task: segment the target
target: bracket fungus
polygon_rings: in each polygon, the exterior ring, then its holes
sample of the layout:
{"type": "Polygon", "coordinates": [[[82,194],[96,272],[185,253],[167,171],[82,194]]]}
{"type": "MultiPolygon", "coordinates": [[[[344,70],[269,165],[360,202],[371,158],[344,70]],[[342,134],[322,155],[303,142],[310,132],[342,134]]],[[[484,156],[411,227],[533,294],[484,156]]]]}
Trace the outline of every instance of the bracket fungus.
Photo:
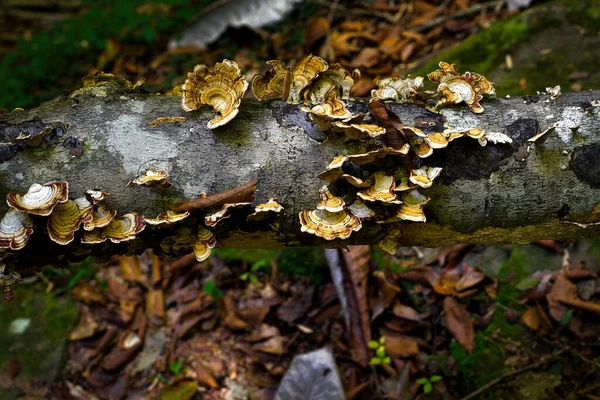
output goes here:
{"type": "Polygon", "coordinates": [[[288,97],[289,88],[291,83],[290,79],[291,73],[290,68],[285,66],[283,62],[279,60],[271,60],[266,62],[269,68],[264,75],[256,74],[253,78],[250,85],[252,94],[259,100],[279,99],[288,97]]]}
{"type": "Polygon", "coordinates": [[[110,196],[110,194],[106,192],[96,189],[90,189],[92,190],[87,190],[85,194],[87,195],[88,200],[94,204],[96,204],[104,200],[110,196]]]}
{"type": "Polygon", "coordinates": [[[153,226],[162,225],[169,225],[173,223],[178,222],[184,219],[190,215],[189,211],[182,212],[178,212],[170,210],[166,210],[158,215],[156,218],[149,218],[143,217],[144,222],[149,225],[155,225],[153,226]]]}
{"type": "Polygon", "coordinates": [[[325,102],[320,103],[310,108],[305,106],[301,106],[300,109],[305,112],[309,113],[309,117],[316,123],[320,130],[327,131],[331,129],[331,123],[336,120],[343,120],[351,118],[354,116],[347,108],[345,103],[334,96],[330,95],[325,102]]]}
{"type": "Polygon", "coordinates": [[[209,227],[213,227],[218,224],[222,220],[231,217],[231,209],[244,207],[251,204],[250,202],[240,202],[238,203],[224,203],[221,208],[213,212],[206,214],[204,218],[204,223],[209,227]]]}
{"type": "Polygon", "coordinates": [[[41,185],[36,183],[32,184],[27,192],[23,195],[12,193],[7,194],[7,202],[9,206],[26,213],[43,216],[47,216],[51,214],[54,207],[59,203],[65,203],[68,199],[68,183],[64,181],[55,181],[41,185]]]}
{"type": "Polygon", "coordinates": [[[410,76],[404,79],[396,77],[391,77],[375,80],[375,84],[379,87],[371,91],[371,101],[391,100],[402,103],[407,102],[413,99],[423,87],[424,78],[419,76],[415,78],[410,78],[410,76]]]}
{"type": "Polygon", "coordinates": [[[92,218],[88,221],[84,221],[84,230],[91,231],[97,228],[102,228],[107,226],[115,217],[118,211],[112,210],[107,206],[103,204],[94,204],[91,214],[92,218]]]}
{"type": "Polygon", "coordinates": [[[15,209],[10,209],[0,221],[0,249],[4,249],[19,250],[25,247],[26,244],[33,231],[34,225],[33,221],[29,215],[15,209]]]}
{"type": "Polygon", "coordinates": [[[328,96],[332,95],[338,98],[345,100],[350,99],[350,91],[356,81],[360,78],[361,74],[359,70],[355,69],[350,73],[339,63],[329,64],[329,68],[319,74],[317,78],[307,87],[303,91],[303,96],[306,103],[310,103],[317,104],[325,101],[328,96]]]}
{"type": "Polygon", "coordinates": [[[386,133],[386,129],[377,125],[371,124],[360,124],[350,123],[343,121],[335,121],[331,124],[333,131],[340,132],[344,133],[349,139],[354,140],[360,140],[367,136],[373,138],[380,136],[386,133]]]}
{"type": "Polygon", "coordinates": [[[358,192],[357,195],[363,200],[372,202],[379,201],[385,203],[396,204],[400,204],[395,193],[393,191],[395,187],[394,177],[385,174],[384,172],[379,171],[374,173],[370,179],[372,180],[372,186],[365,190],[358,192]]]}
{"type": "Polygon", "coordinates": [[[421,194],[417,189],[407,192],[403,192],[401,198],[403,203],[400,207],[396,215],[398,218],[415,222],[426,222],[426,218],[422,208],[429,202],[430,198],[421,194]]]}
{"type": "Polygon", "coordinates": [[[327,185],[324,185],[320,190],[319,194],[320,200],[317,206],[317,210],[325,210],[333,213],[342,211],[345,207],[345,203],[343,199],[332,194],[327,185]]]}
{"type": "Polygon", "coordinates": [[[206,65],[195,65],[193,72],[189,73],[182,87],[182,109],[187,112],[197,110],[203,105],[210,105],[219,115],[209,121],[207,125],[209,129],[214,129],[227,123],[233,119],[238,113],[241,100],[248,87],[248,83],[241,74],[241,70],[236,62],[225,59],[222,63],[216,63],[214,70],[209,69],[206,65]]]}
{"type": "Polygon", "coordinates": [[[435,178],[439,176],[443,168],[437,167],[433,167],[425,166],[420,168],[410,171],[410,175],[409,179],[412,183],[421,187],[422,188],[426,188],[431,187],[435,178]]]}
{"type": "Polygon", "coordinates": [[[9,267],[5,264],[0,264],[0,288],[2,291],[4,298],[8,301],[12,301],[13,297],[12,290],[18,281],[22,280],[20,274],[9,267]]]}
{"type": "Polygon", "coordinates": [[[320,57],[310,54],[302,59],[291,69],[290,78],[290,84],[288,96],[282,98],[289,103],[296,104],[300,104],[302,101],[302,93],[305,88],[310,85],[313,80],[322,72],[326,71],[329,67],[328,63],[320,57]]]}
{"type": "Polygon", "coordinates": [[[205,260],[209,257],[211,253],[211,249],[215,247],[217,242],[215,235],[209,230],[203,226],[199,226],[198,229],[197,238],[194,247],[194,253],[197,261],[201,262],[205,260]]]}
{"type": "Polygon", "coordinates": [[[144,175],[141,175],[131,181],[129,185],[159,186],[166,188],[170,188],[174,185],[167,180],[168,174],[166,171],[147,170],[144,175]]]}
{"type": "Polygon", "coordinates": [[[66,245],[73,241],[76,232],[82,224],[93,220],[92,212],[93,206],[86,198],[82,197],[74,200],[68,200],[67,202],[58,204],[54,209],[52,213],[48,218],[47,227],[50,239],[56,243],[62,245],[66,245]]]}
{"type": "Polygon", "coordinates": [[[386,229],[386,233],[384,237],[378,242],[378,247],[383,251],[389,253],[387,254],[395,255],[399,247],[399,240],[401,236],[401,230],[396,226],[391,226],[386,229]]]}
{"type": "Polygon", "coordinates": [[[134,212],[132,212],[113,218],[106,227],[84,232],[82,236],[81,242],[85,244],[96,244],[105,242],[107,239],[114,243],[118,243],[135,239],[137,234],[144,230],[145,226],[142,216],[134,212]]]}
{"type": "Polygon", "coordinates": [[[313,234],[326,240],[343,239],[349,238],[352,232],[360,230],[362,226],[361,220],[349,211],[343,210],[339,212],[330,212],[326,210],[318,209],[316,210],[304,210],[299,213],[302,232],[313,234]]]}
{"type": "Polygon", "coordinates": [[[494,95],[495,91],[493,84],[480,74],[470,72],[460,75],[456,69],[456,65],[443,62],[439,62],[439,69],[428,74],[429,80],[438,84],[437,92],[440,96],[438,104],[457,104],[463,102],[469,106],[470,110],[476,113],[482,113],[484,110],[479,101],[483,98],[483,94],[494,95]]]}
{"type": "Polygon", "coordinates": [[[278,203],[276,198],[270,197],[266,203],[259,204],[255,208],[255,212],[251,214],[247,217],[247,221],[259,221],[265,219],[269,215],[280,213],[285,208],[278,203]]]}
{"type": "Polygon", "coordinates": [[[346,208],[356,216],[362,220],[367,220],[372,218],[376,216],[375,211],[368,207],[360,198],[356,198],[352,204],[346,208]]]}

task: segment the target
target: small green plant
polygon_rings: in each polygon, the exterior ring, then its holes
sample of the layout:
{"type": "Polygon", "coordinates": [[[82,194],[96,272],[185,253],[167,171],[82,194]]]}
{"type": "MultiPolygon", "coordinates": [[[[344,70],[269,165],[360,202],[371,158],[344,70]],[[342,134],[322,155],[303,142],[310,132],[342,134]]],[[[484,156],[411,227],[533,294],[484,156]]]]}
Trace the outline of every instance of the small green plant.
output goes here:
{"type": "Polygon", "coordinates": [[[375,350],[375,356],[369,361],[369,365],[391,364],[391,358],[386,354],[385,347],[385,339],[382,335],[378,341],[372,340],[368,342],[368,348],[375,350]]]}
{"type": "Polygon", "coordinates": [[[221,296],[221,291],[214,283],[214,282],[209,280],[205,282],[203,289],[204,293],[211,296],[214,300],[219,300],[221,296]]]}
{"type": "Polygon", "coordinates": [[[67,284],[67,290],[71,290],[75,286],[79,280],[86,278],[87,279],[91,279],[94,277],[95,273],[94,269],[92,265],[92,258],[88,256],[85,260],[71,268],[71,273],[73,273],[69,280],[67,284]]]}
{"type": "Polygon", "coordinates": [[[244,281],[248,281],[253,284],[257,284],[259,281],[258,277],[256,273],[263,268],[263,263],[259,262],[256,263],[255,263],[251,266],[250,270],[244,273],[240,276],[240,279],[244,281]]]}
{"type": "Polygon", "coordinates": [[[416,381],[417,384],[423,386],[423,392],[427,394],[431,392],[433,388],[433,384],[442,380],[442,377],[439,375],[434,375],[428,378],[426,377],[421,378],[416,381]]]}
{"type": "Polygon", "coordinates": [[[178,359],[170,363],[169,368],[170,370],[176,378],[178,377],[182,370],[183,365],[183,361],[180,359],[178,359]]]}

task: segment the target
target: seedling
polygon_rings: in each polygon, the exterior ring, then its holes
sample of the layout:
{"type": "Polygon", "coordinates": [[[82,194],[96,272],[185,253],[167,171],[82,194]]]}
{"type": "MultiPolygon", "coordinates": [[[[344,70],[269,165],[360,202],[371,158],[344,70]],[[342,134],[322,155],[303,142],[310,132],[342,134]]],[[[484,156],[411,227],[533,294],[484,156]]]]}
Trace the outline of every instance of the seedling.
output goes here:
{"type": "Polygon", "coordinates": [[[416,381],[417,384],[423,386],[423,392],[427,394],[431,392],[433,388],[433,384],[442,380],[442,377],[438,375],[434,375],[428,378],[426,377],[421,378],[416,381]]]}
{"type": "Polygon", "coordinates": [[[369,365],[373,365],[390,364],[392,359],[386,354],[385,347],[385,338],[382,336],[378,341],[372,340],[368,342],[368,347],[375,351],[375,356],[369,361],[369,365]]]}

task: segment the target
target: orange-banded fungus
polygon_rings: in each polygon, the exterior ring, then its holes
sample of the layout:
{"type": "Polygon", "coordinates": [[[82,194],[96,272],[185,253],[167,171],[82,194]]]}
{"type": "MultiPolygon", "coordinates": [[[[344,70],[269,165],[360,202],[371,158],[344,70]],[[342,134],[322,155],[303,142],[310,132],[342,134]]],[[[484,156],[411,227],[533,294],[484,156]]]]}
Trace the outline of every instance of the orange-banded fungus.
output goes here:
{"type": "Polygon", "coordinates": [[[164,238],[160,243],[160,247],[163,252],[167,254],[178,255],[183,251],[188,251],[192,250],[196,242],[197,238],[190,227],[184,227],[177,230],[175,234],[164,238]]]}
{"type": "Polygon", "coordinates": [[[410,101],[423,87],[424,78],[420,76],[412,79],[409,75],[405,80],[397,77],[390,77],[374,81],[378,88],[371,91],[371,101],[391,100],[404,103],[410,101]]]}
{"type": "Polygon", "coordinates": [[[345,203],[343,199],[332,194],[328,187],[329,186],[323,186],[319,192],[320,200],[316,208],[320,210],[325,210],[333,213],[342,211],[345,207],[345,203]]]}
{"type": "Polygon", "coordinates": [[[376,215],[375,211],[368,207],[360,198],[356,198],[352,204],[347,207],[348,210],[352,212],[355,216],[361,219],[370,219],[376,215]]]}
{"type": "Polygon", "coordinates": [[[284,100],[293,104],[298,104],[302,102],[302,92],[321,72],[326,71],[329,67],[328,63],[320,57],[310,54],[299,61],[291,71],[289,93],[284,100]]]}
{"type": "Polygon", "coordinates": [[[92,219],[88,221],[84,222],[83,228],[87,231],[91,231],[97,228],[101,228],[105,227],[113,220],[117,213],[117,210],[112,210],[107,206],[103,204],[95,204],[93,208],[91,213],[92,219]]]}
{"type": "Polygon", "coordinates": [[[94,190],[87,190],[86,193],[85,193],[88,199],[92,204],[96,204],[104,200],[110,196],[111,195],[107,192],[102,191],[97,189],[92,189],[94,190]]]}
{"type": "Polygon", "coordinates": [[[262,220],[271,214],[275,213],[279,213],[285,208],[277,202],[276,198],[269,198],[267,202],[260,204],[255,207],[255,212],[251,214],[247,217],[247,221],[258,221],[262,220]]]}
{"type": "Polygon", "coordinates": [[[166,210],[158,215],[155,219],[143,217],[144,222],[149,225],[168,225],[173,223],[178,222],[184,219],[190,215],[189,211],[182,212],[178,212],[170,210],[166,210]]]}
{"type": "Polygon", "coordinates": [[[51,214],[54,207],[59,203],[65,203],[68,199],[68,183],[64,181],[54,181],[42,185],[35,183],[31,185],[27,193],[23,195],[12,193],[7,194],[7,202],[9,206],[26,213],[43,216],[47,216],[51,214]]]}
{"type": "Polygon", "coordinates": [[[316,104],[324,101],[331,93],[337,98],[345,100],[350,98],[350,91],[354,84],[361,76],[360,72],[357,68],[350,73],[342,66],[338,63],[330,64],[328,69],[319,74],[318,78],[315,79],[312,84],[303,91],[305,102],[316,104]]]}
{"type": "Polygon", "coordinates": [[[84,232],[82,236],[82,243],[91,244],[95,244],[105,242],[107,239],[114,243],[118,243],[135,239],[137,234],[144,230],[145,226],[142,216],[134,212],[132,212],[115,217],[106,227],[84,232]]]}
{"type": "Polygon", "coordinates": [[[266,62],[270,69],[264,74],[266,75],[256,74],[251,81],[251,91],[256,98],[260,100],[267,100],[271,99],[282,98],[286,96],[291,82],[290,77],[290,68],[285,66],[284,63],[278,60],[271,60],[266,62]]]}
{"type": "Polygon", "coordinates": [[[197,238],[194,247],[194,253],[197,261],[201,262],[205,260],[209,257],[211,253],[211,249],[215,247],[217,242],[214,234],[209,230],[202,226],[199,226],[198,229],[197,238]]]}
{"type": "Polygon", "coordinates": [[[412,190],[412,191],[402,193],[402,199],[403,203],[400,207],[398,211],[396,216],[401,219],[406,220],[418,222],[425,222],[426,218],[423,210],[423,206],[429,202],[430,198],[421,194],[418,190],[412,190]]]}
{"type": "Polygon", "coordinates": [[[226,59],[221,63],[216,63],[214,71],[210,69],[205,65],[196,65],[192,73],[188,73],[188,77],[182,87],[182,107],[184,111],[198,110],[203,104],[210,105],[219,115],[208,122],[208,128],[213,129],[223,125],[232,120],[238,113],[241,100],[248,87],[248,82],[245,80],[237,63],[226,59]]]}
{"type": "Polygon", "coordinates": [[[3,296],[8,302],[13,300],[12,288],[13,289],[17,282],[22,280],[20,274],[9,267],[5,264],[1,263],[0,266],[0,288],[3,294],[3,296]]]}
{"type": "Polygon", "coordinates": [[[483,76],[477,73],[466,71],[463,77],[470,82],[476,92],[481,95],[485,94],[490,95],[496,95],[495,88],[492,83],[483,76]]]}
{"type": "Polygon", "coordinates": [[[313,234],[326,240],[343,239],[347,239],[353,231],[358,231],[362,226],[361,220],[353,214],[345,210],[338,212],[330,212],[326,210],[316,209],[318,210],[304,210],[299,213],[299,217],[301,225],[301,231],[308,233],[313,234]]]}
{"type": "Polygon", "coordinates": [[[429,157],[433,152],[433,148],[426,142],[425,138],[410,134],[406,135],[410,148],[418,157],[423,158],[429,157]]]}
{"type": "Polygon", "coordinates": [[[360,188],[367,188],[371,186],[372,185],[368,182],[364,181],[361,179],[349,174],[342,174],[340,178],[345,180],[350,184],[355,187],[360,188]]]}
{"type": "Polygon", "coordinates": [[[395,226],[390,226],[387,230],[385,235],[378,243],[378,248],[383,251],[387,253],[392,255],[396,255],[396,253],[399,247],[399,240],[401,236],[401,232],[399,228],[395,226]]]}
{"type": "Polygon", "coordinates": [[[447,147],[449,143],[454,140],[464,136],[464,131],[450,129],[446,129],[442,132],[437,132],[425,135],[423,140],[433,149],[439,149],[447,147]]]}
{"type": "Polygon", "coordinates": [[[344,155],[336,156],[328,166],[326,170],[318,174],[316,178],[329,182],[334,182],[343,175],[342,167],[345,162],[348,161],[348,157],[344,155]]]}
{"type": "Polygon", "coordinates": [[[0,248],[3,249],[19,250],[25,247],[29,238],[33,231],[34,224],[30,216],[27,214],[14,209],[10,209],[0,221],[0,248]]]}
{"type": "Polygon", "coordinates": [[[395,192],[400,192],[409,190],[414,188],[416,186],[411,183],[409,178],[411,174],[405,168],[399,168],[394,175],[395,188],[394,189],[395,192]]]}
{"type": "Polygon", "coordinates": [[[244,207],[251,204],[250,202],[241,202],[239,203],[224,203],[219,210],[205,215],[204,219],[205,225],[209,227],[213,227],[222,220],[231,217],[231,209],[244,207]]]}
{"type": "Polygon", "coordinates": [[[361,74],[358,69],[354,69],[352,72],[348,72],[341,64],[337,63],[329,64],[329,68],[320,75],[321,77],[329,79],[335,83],[337,87],[341,88],[341,99],[346,100],[350,98],[350,92],[356,81],[360,80],[361,74]]]}
{"type": "Polygon", "coordinates": [[[356,154],[347,156],[347,160],[359,165],[369,164],[378,158],[382,158],[388,155],[404,155],[408,154],[409,148],[408,146],[404,146],[399,151],[390,147],[386,147],[371,151],[366,153],[360,154],[356,154]]]}
{"type": "Polygon", "coordinates": [[[423,188],[427,188],[431,186],[435,178],[439,176],[443,168],[437,167],[433,167],[425,166],[420,168],[410,171],[410,182],[423,188]]]}
{"type": "Polygon", "coordinates": [[[359,124],[349,123],[342,121],[335,121],[331,124],[334,131],[344,133],[349,139],[356,140],[360,140],[367,136],[373,138],[380,136],[386,133],[386,129],[382,127],[372,124],[359,124]]]}
{"type": "Polygon", "coordinates": [[[132,185],[159,186],[166,188],[169,188],[173,186],[173,184],[167,180],[168,174],[166,171],[147,170],[144,175],[139,176],[130,182],[130,185],[132,185]]]}
{"type": "Polygon", "coordinates": [[[61,245],[66,245],[73,241],[75,233],[79,228],[82,223],[89,222],[93,219],[92,212],[93,204],[83,197],[75,200],[68,200],[67,202],[56,205],[52,213],[49,217],[47,224],[48,233],[51,240],[61,245]]]}
{"type": "Polygon", "coordinates": [[[363,200],[372,202],[379,201],[386,203],[399,204],[397,197],[393,190],[395,188],[394,177],[386,175],[384,172],[379,171],[374,173],[372,177],[370,178],[373,182],[371,187],[356,194],[363,200]]]}
{"type": "Polygon", "coordinates": [[[330,130],[332,121],[352,118],[353,114],[346,108],[346,104],[342,101],[335,98],[336,97],[330,95],[325,102],[317,104],[311,108],[303,106],[299,107],[303,111],[309,113],[309,117],[316,123],[320,130],[325,131],[330,130]]]}

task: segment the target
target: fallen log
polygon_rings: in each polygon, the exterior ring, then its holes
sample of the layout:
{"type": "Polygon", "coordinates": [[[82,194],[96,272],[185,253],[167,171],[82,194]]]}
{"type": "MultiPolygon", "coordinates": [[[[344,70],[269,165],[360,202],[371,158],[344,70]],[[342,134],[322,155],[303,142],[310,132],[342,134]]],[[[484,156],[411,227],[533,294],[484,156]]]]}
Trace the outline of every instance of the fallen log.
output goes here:
{"type": "MultiPolygon", "coordinates": [[[[111,193],[106,204],[122,213],[134,211],[152,218],[181,200],[196,198],[199,193],[214,194],[228,190],[252,180],[257,181],[256,204],[275,196],[284,209],[275,223],[246,222],[248,211],[233,211],[232,217],[219,223],[214,230],[219,246],[242,248],[276,248],[286,246],[338,247],[353,244],[376,244],[385,234],[387,225],[364,221],[362,229],[345,240],[328,241],[300,231],[298,212],[315,208],[323,182],[316,178],[336,155],[360,153],[374,148],[374,141],[349,141],[341,135],[324,135],[298,106],[278,101],[266,102],[244,99],[237,117],[225,126],[210,131],[205,124],[213,115],[211,110],[186,113],[181,109],[179,97],[145,93],[117,78],[98,85],[79,89],[62,99],[30,110],[0,114],[0,150],[0,197],[12,193],[25,193],[31,184],[57,180],[68,181],[70,198],[79,197],[87,190],[96,188],[111,193]],[[51,132],[35,147],[10,144],[6,135],[35,123],[49,125],[51,132]],[[167,171],[173,188],[127,185],[130,181],[150,168],[167,171]],[[150,123],[161,117],[181,117],[174,122],[150,123]]],[[[475,140],[459,139],[427,159],[427,164],[442,167],[444,171],[431,188],[422,191],[432,199],[425,209],[427,223],[402,222],[399,243],[405,245],[437,246],[464,242],[485,244],[524,243],[542,239],[572,240],[599,236],[600,217],[600,114],[591,102],[600,98],[600,91],[563,94],[555,100],[545,95],[484,100],[485,113],[475,115],[465,106],[444,107],[436,114],[416,104],[387,104],[407,126],[424,121],[436,126],[475,127],[508,135],[513,143],[479,145],[475,140]],[[555,128],[533,143],[527,140],[551,127],[555,128]]],[[[37,219],[36,229],[25,248],[14,255],[21,264],[34,264],[115,252],[135,252],[147,247],[160,248],[161,241],[174,233],[175,225],[167,228],[147,227],[135,240],[118,244],[81,245],[78,235],[70,245],[61,246],[50,241],[44,231],[45,221],[37,219]]],[[[368,112],[368,101],[358,99],[348,103],[352,112],[368,112]]],[[[191,224],[201,221],[201,215],[195,215],[186,223],[191,224]]]]}

